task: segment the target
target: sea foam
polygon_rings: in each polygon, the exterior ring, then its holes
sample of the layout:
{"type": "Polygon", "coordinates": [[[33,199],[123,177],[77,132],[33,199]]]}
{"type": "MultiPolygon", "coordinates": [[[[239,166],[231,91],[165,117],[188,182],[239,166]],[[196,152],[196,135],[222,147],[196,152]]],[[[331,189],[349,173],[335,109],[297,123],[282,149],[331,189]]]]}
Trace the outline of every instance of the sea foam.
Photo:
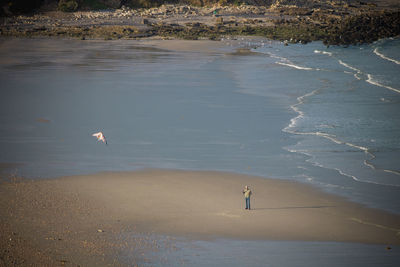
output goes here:
{"type": "Polygon", "coordinates": [[[345,67],[357,72],[358,73],[362,73],[361,70],[358,69],[354,67],[349,65],[349,64],[346,63],[341,60],[337,61],[342,65],[345,66],[345,67]]]}
{"type": "Polygon", "coordinates": [[[353,75],[357,80],[361,80],[361,79],[360,75],[363,74],[362,71],[346,63],[341,60],[338,60],[339,64],[340,64],[345,67],[351,70],[357,72],[355,73],[350,72],[345,71],[345,73],[353,74],[353,75]]]}
{"type": "Polygon", "coordinates": [[[300,66],[295,64],[288,59],[284,57],[279,56],[269,53],[270,57],[275,58],[281,60],[274,63],[293,68],[301,70],[319,70],[321,69],[316,69],[308,67],[300,66]]]}
{"type": "MultiPolygon", "coordinates": [[[[370,84],[380,87],[388,89],[395,92],[400,93],[400,89],[394,88],[390,86],[386,85],[383,84],[377,81],[372,75],[367,73],[367,75],[366,73],[367,78],[365,81],[370,84]]],[[[365,74],[360,70],[346,63],[341,60],[338,60],[339,64],[340,64],[351,70],[355,71],[354,76],[356,79],[361,80],[360,74],[361,75],[365,74]]]]}
{"type": "Polygon", "coordinates": [[[371,74],[367,74],[368,79],[365,81],[373,85],[384,88],[391,90],[395,92],[400,93],[400,89],[397,89],[390,86],[384,85],[380,83],[376,80],[374,78],[371,74]]]}
{"type": "Polygon", "coordinates": [[[290,129],[296,126],[298,120],[302,118],[304,115],[304,114],[297,106],[301,105],[304,103],[304,99],[311,96],[316,94],[320,90],[315,90],[311,92],[297,98],[298,103],[295,104],[290,106],[292,110],[299,114],[294,118],[290,119],[290,124],[282,130],[285,132],[293,133],[297,133],[297,132],[289,130],[290,129]]]}
{"type": "Polygon", "coordinates": [[[301,70],[315,70],[312,68],[299,66],[292,63],[276,62],[277,64],[286,66],[301,70]]]}
{"type": "Polygon", "coordinates": [[[375,48],[373,52],[377,55],[383,59],[390,61],[396,64],[399,64],[400,66],[400,61],[390,58],[386,56],[380,52],[379,53],[378,48],[375,48]]]}
{"type": "Polygon", "coordinates": [[[330,52],[317,50],[314,50],[314,53],[318,54],[322,54],[330,56],[334,55],[330,52]]]}

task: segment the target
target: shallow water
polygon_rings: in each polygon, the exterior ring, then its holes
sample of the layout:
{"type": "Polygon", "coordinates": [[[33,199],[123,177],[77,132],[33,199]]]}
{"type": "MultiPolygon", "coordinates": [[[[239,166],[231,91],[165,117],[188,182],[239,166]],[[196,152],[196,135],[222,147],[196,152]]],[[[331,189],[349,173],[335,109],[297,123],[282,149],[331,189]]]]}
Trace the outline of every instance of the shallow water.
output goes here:
{"type": "Polygon", "coordinates": [[[0,100],[0,162],[19,163],[18,167],[8,171],[32,178],[41,178],[107,171],[133,170],[144,168],[160,168],[225,171],[300,181],[318,186],[328,191],[374,207],[400,213],[400,104],[400,39],[382,40],[373,44],[346,48],[334,47],[326,48],[320,43],[284,46],[280,43],[263,40],[224,40],[228,48],[213,53],[175,52],[145,46],[139,41],[95,41],[32,39],[0,39],[0,74],[2,96],[0,100]],[[98,143],[91,134],[100,130],[105,133],[109,146],[98,143]],[[250,47],[254,53],[229,53],[233,47],[250,47]]]}
{"type": "Polygon", "coordinates": [[[130,265],[134,263],[144,266],[229,266],[233,267],[240,266],[255,266],[316,267],[324,266],[331,267],[341,266],[364,267],[384,266],[389,267],[396,266],[400,260],[400,248],[396,246],[387,246],[366,244],[350,243],[324,242],[278,241],[250,241],[221,239],[215,240],[192,240],[170,237],[148,236],[141,242],[143,245],[132,250],[128,249],[122,250],[119,256],[121,262],[130,265]],[[142,259],[137,259],[137,253],[142,254],[142,259]]]}

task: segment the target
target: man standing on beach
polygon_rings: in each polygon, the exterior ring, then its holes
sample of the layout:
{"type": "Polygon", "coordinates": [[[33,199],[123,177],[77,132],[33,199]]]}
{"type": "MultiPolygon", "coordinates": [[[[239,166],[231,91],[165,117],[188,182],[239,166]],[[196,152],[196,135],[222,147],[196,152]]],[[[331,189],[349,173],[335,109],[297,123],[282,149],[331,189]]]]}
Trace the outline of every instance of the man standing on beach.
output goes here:
{"type": "Polygon", "coordinates": [[[244,208],[248,210],[252,209],[250,207],[250,197],[252,193],[248,186],[246,185],[242,193],[244,194],[245,198],[246,208],[244,208]]]}

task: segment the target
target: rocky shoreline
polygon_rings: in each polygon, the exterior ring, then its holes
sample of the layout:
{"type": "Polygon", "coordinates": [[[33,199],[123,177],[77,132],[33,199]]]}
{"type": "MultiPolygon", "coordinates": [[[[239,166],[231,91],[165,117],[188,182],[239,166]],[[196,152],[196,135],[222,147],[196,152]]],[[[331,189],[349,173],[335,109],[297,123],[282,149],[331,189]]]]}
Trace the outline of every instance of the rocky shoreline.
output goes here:
{"type": "Polygon", "coordinates": [[[400,8],[395,6],[384,6],[372,3],[337,1],[331,1],[322,4],[318,2],[303,6],[274,4],[270,6],[239,5],[200,7],[185,5],[163,5],[159,7],[146,9],[133,9],[124,7],[117,9],[98,11],[81,11],[66,13],[59,11],[52,11],[42,12],[28,16],[24,15],[0,18],[0,36],[27,37],[54,37],[88,39],[134,39],[150,37],[191,39],[207,39],[216,40],[229,36],[259,36],[290,43],[307,43],[313,41],[322,41],[327,45],[346,45],[370,43],[381,38],[395,37],[400,35],[400,8]]]}

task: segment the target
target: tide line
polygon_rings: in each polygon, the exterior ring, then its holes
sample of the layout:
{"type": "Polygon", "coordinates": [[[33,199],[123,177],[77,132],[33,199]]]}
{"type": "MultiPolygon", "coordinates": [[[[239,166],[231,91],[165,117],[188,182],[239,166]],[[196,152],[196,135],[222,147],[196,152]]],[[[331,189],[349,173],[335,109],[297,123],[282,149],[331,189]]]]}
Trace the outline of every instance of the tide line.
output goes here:
{"type": "Polygon", "coordinates": [[[396,235],[400,235],[400,229],[390,227],[382,225],[369,222],[361,220],[362,219],[351,217],[353,218],[348,218],[351,220],[359,223],[362,224],[373,226],[375,226],[375,227],[396,232],[396,235]]]}

